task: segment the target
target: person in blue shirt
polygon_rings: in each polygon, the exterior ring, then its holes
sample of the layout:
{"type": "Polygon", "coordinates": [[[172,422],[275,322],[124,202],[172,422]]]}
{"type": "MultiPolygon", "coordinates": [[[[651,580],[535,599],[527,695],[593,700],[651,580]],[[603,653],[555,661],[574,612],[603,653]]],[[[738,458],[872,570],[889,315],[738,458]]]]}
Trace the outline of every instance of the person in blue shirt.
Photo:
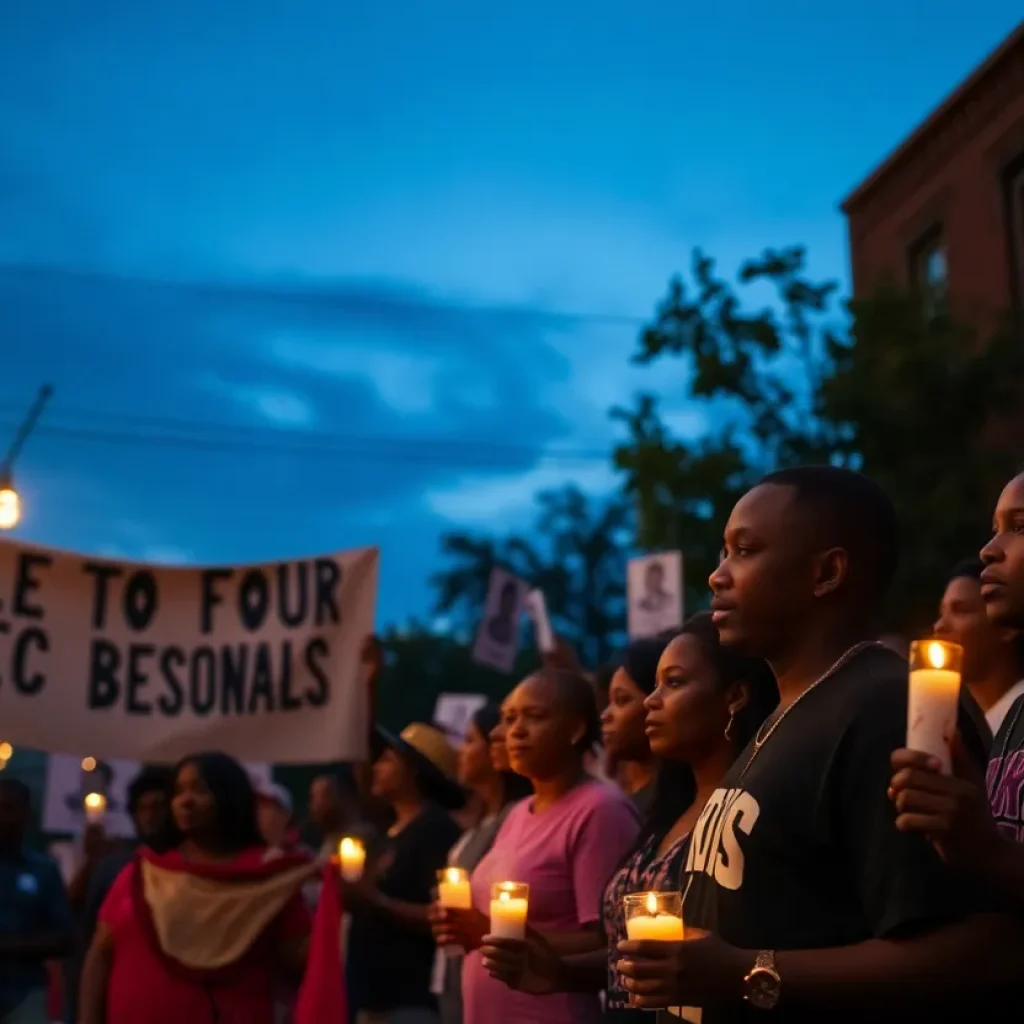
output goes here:
{"type": "Polygon", "coordinates": [[[4,1024],[47,1024],[48,961],[62,958],[70,953],[74,940],[74,920],[58,867],[51,857],[29,850],[25,842],[30,818],[30,791],[24,783],[14,778],[0,778],[0,1021],[4,1024]]]}

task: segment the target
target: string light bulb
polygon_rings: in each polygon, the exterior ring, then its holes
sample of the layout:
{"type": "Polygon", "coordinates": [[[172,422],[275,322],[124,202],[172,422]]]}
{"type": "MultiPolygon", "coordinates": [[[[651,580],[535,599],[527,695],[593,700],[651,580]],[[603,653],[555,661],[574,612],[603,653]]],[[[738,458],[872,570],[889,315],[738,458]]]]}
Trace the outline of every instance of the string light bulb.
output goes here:
{"type": "Polygon", "coordinates": [[[0,478],[0,529],[13,529],[21,519],[21,503],[19,494],[15,489],[9,473],[4,473],[0,478]]]}

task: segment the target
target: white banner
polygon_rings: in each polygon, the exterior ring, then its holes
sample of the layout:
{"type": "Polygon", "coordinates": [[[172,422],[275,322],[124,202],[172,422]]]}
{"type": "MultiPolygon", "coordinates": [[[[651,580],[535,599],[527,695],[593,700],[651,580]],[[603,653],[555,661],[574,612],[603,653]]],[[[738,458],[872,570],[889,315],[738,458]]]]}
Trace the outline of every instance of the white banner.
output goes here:
{"type": "Polygon", "coordinates": [[[173,568],[113,562],[0,542],[0,721],[5,741],[54,753],[85,753],[107,759],[169,763],[201,750],[217,749],[242,760],[285,764],[364,759],[367,755],[369,701],[361,664],[362,644],[373,631],[379,556],[376,548],[357,549],[332,556],[230,568],[173,568]]]}

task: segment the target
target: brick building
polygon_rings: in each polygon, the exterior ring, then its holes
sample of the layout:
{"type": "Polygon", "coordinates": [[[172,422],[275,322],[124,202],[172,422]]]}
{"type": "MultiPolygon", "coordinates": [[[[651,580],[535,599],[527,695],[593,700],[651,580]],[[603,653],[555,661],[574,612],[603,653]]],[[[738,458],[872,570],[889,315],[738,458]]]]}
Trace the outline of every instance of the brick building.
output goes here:
{"type": "Polygon", "coordinates": [[[887,276],[938,306],[949,302],[958,317],[981,325],[1011,308],[1024,309],[1024,23],[947,98],[841,205],[848,221],[854,294],[867,295],[887,276]]]}

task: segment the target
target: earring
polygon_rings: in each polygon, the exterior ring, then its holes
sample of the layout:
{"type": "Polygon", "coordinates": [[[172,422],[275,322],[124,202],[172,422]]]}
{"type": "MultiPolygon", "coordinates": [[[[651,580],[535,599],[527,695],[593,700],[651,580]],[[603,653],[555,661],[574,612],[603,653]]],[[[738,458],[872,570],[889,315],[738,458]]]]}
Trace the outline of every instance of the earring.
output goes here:
{"type": "Polygon", "coordinates": [[[728,723],[724,731],[724,736],[727,741],[731,741],[734,723],[735,715],[736,714],[734,710],[730,710],[728,723]]]}

